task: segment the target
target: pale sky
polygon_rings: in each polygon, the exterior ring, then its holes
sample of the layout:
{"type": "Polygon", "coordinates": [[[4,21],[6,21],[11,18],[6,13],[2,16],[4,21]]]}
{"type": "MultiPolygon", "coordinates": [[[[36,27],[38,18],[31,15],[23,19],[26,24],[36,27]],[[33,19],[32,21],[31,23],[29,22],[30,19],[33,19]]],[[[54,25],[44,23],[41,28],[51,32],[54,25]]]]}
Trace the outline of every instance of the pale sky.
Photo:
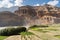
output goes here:
{"type": "Polygon", "coordinates": [[[20,6],[29,5],[34,6],[38,6],[42,5],[47,4],[54,6],[60,6],[60,0],[0,0],[0,8],[3,7],[9,8],[15,6],[20,6]]]}

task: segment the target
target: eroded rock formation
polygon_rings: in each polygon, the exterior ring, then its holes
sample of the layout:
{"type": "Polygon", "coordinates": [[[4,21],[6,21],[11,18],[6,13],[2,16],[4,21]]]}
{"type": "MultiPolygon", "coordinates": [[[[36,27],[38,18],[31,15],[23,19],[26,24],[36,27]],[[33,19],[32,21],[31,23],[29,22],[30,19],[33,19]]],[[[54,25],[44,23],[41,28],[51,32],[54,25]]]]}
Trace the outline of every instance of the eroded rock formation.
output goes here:
{"type": "Polygon", "coordinates": [[[30,5],[19,7],[18,10],[14,11],[16,12],[14,13],[20,17],[23,17],[25,21],[25,24],[31,25],[40,24],[38,25],[43,24],[47,24],[60,23],[60,21],[57,20],[60,20],[60,8],[54,6],[48,5],[47,4],[43,6],[28,6],[30,5]]]}

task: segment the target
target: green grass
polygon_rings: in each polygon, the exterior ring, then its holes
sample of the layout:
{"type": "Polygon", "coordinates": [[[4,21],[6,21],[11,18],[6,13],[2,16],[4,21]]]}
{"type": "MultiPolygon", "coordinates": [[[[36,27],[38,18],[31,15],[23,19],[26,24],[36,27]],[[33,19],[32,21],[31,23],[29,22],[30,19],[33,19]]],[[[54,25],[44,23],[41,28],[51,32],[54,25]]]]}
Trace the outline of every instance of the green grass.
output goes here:
{"type": "Polygon", "coordinates": [[[56,29],[45,29],[45,30],[56,31],[58,30],[56,29]]]}
{"type": "Polygon", "coordinates": [[[49,31],[46,30],[41,29],[37,30],[35,31],[37,31],[45,33],[49,31]]]}
{"type": "Polygon", "coordinates": [[[22,32],[19,34],[24,35],[33,35],[33,33],[29,32],[22,32]]]}
{"type": "Polygon", "coordinates": [[[3,40],[9,36],[0,36],[0,40],[3,40]]]}
{"type": "Polygon", "coordinates": [[[47,31],[41,28],[33,28],[30,30],[32,30],[36,31],[45,33],[49,31],[47,31]]]}
{"type": "Polygon", "coordinates": [[[60,38],[60,35],[55,35],[55,37],[60,38]]]}
{"type": "Polygon", "coordinates": [[[35,28],[30,28],[30,30],[38,31],[41,32],[45,33],[51,31],[58,31],[58,29],[52,27],[48,27],[40,28],[42,27],[37,28],[39,27],[33,27],[35,28]]]}
{"type": "Polygon", "coordinates": [[[31,30],[39,30],[39,28],[35,27],[36,28],[31,28],[31,30]]]}

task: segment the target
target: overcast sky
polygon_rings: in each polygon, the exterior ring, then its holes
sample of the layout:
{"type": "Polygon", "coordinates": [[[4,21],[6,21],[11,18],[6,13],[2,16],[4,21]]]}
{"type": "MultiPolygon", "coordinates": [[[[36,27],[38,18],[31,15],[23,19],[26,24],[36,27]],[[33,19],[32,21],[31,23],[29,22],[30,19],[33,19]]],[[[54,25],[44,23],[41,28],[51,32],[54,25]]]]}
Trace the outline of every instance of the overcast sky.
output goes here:
{"type": "Polygon", "coordinates": [[[55,6],[60,6],[60,0],[0,0],[0,8],[3,7],[9,8],[13,6],[19,6],[30,5],[33,6],[31,5],[36,6],[47,4],[55,6]]]}

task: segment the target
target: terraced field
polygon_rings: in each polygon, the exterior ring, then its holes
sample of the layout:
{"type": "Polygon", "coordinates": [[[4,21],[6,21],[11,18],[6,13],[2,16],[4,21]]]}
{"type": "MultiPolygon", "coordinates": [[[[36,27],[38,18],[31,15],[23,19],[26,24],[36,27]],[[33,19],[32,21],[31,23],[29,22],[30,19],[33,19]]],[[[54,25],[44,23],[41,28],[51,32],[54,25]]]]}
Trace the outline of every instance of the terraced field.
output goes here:
{"type": "Polygon", "coordinates": [[[44,28],[33,28],[28,30],[28,32],[23,32],[19,34],[21,35],[17,35],[11,36],[3,40],[60,40],[60,27],[46,27],[44,28]]]}

